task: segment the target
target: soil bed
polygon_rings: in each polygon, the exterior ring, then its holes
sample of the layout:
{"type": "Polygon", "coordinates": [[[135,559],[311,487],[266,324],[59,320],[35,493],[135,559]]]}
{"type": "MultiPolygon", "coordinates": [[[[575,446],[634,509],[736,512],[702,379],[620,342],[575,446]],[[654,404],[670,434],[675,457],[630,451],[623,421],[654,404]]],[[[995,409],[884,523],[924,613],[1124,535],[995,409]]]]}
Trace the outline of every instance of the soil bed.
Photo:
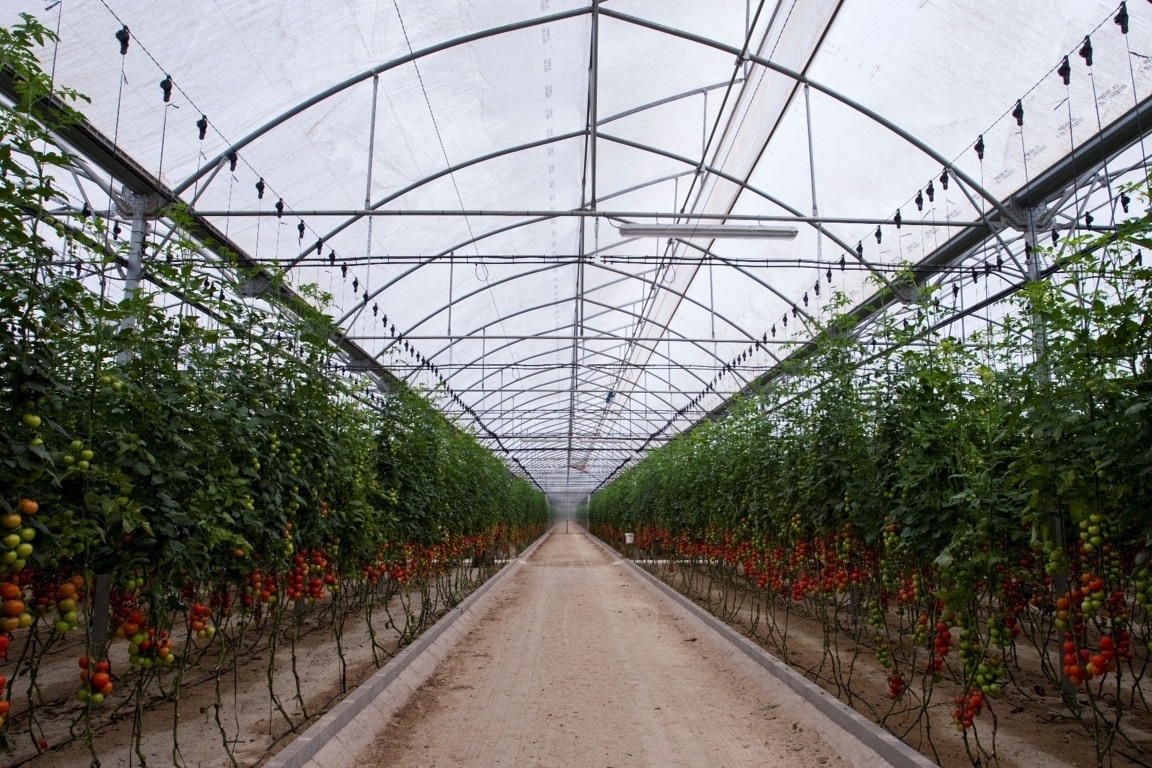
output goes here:
{"type": "Polygon", "coordinates": [[[357,766],[631,766],[642,765],[835,767],[850,765],[820,734],[809,710],[791,692],[748,676],[713,633],[705,634],[673,610],[654,589],[580,533],[560,532],[548,538],[521,570],[498,587],[485,614],[429,680],[354,762],[357,766]]]}

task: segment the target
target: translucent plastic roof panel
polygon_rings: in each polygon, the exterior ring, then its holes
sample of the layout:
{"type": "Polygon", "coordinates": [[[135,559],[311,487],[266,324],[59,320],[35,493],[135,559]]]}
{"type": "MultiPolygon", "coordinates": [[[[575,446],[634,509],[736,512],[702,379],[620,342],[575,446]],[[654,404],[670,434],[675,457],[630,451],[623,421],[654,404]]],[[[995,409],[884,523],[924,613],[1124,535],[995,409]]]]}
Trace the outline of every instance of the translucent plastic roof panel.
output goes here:
{"type": "MultiPolygon", "coordinates": [[[[1114,181],[1141,174],[1146,153],[1129,149],[1152,119],[1151,7],[1131,4],[1126,35],[1119,27],[1119,3],[1019,1],[1008,19],[999,4],[896,1],[817,0],[428,2],[304,4],[164,4],[134,0],[62,1],[34,11],[61,39],[41,53],[57,81],[91,97],[81,132],[122,162],[92,156],[64,196],[108,216],[109,194],[129,160],[250,262],[284,272],[293,290],[316,286],[360,364],[382,364],[414,386],[425,387],[450,417],[507,456],[513,467],[549,491],[590,492],[622,468],[767,375],[811,334],[838,292],[863,320],[899,304],[884,289],[902,263],[917,265],[921,278],[948,286],[957,310],[976,295],[958,279],[961,264],[997,265],[996,286],[1018,283],[1027,226],[1020,205],[1051,204],[1051,226],[1074,231],[1094,209],[1099,223],[1115,217],[1114,181]],[[705,227],[735,227],[794,228],[793,238],[717,237],[705,227]],[[680,232],[630,233],[636,225],[681,226],[680,232]],[[114,33],[126,25],[132,34],[123,57],[114,33]],[[174,86],[169,102],[159,84],[167,77],[174,86]]],[[[0,20],[12,24],[18,9],[4,8],[0,20]]]]}

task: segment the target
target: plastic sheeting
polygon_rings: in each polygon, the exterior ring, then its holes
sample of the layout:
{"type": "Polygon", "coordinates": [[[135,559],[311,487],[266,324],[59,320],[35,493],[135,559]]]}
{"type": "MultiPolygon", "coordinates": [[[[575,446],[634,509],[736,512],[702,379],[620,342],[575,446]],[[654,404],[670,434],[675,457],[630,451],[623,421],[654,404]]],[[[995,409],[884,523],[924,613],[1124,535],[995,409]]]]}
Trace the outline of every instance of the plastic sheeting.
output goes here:
{"type": "MultiPolygon", "coordinates": [[[[56,80],[92,98],[84,111],[92,126],[172,190],[255,261],[288,267],[289,281],[332,294],[327,309],[360,346],[415,384],[429,387],[451,415],[467,405],[543,488],[588,492],[631,457],[691,424],[788,354],[782,342],[805,339],[836,290],[856,304],[871,297],[899,262],[929,260],[951,237],[972,228],[1013,194],[1143,101],[1152,89],[1152,8],[1133,3],[1127,36],[1114,21],[1116,3],[978,2],[823,0],[767,2],[614,0],[591,4],[543,0],[492,3],[398,0],[392,3],[151,3],[140,0],[63,1],[33,10],[61,39],[42,53],[56,80]],[[795,225],[793,240],[623,237],[621,222],[722,224],[795,225]],[[122,57],[114,33],[124,24],[132,31],[128,54],[122,57]],[[177,87],[166,105],[159,83],[167,74],[177,87]],[[756,220],[817,215],[827,222],[756,220]],[[1090,36],[1093,64],[1078,52],[1090,36]],[[1067,86],[1059,70],[1066,55],[1071,63],[1067,86]],[[941,157],[953,167],[946,190],[941,157]],[[203,116],[209,125],[202,141],[196,123],[203,116]],[[812,79],[808,90],[790,72],[812,79]]],[[[93,208],[110,207],[92,185],[93,208]]]]}

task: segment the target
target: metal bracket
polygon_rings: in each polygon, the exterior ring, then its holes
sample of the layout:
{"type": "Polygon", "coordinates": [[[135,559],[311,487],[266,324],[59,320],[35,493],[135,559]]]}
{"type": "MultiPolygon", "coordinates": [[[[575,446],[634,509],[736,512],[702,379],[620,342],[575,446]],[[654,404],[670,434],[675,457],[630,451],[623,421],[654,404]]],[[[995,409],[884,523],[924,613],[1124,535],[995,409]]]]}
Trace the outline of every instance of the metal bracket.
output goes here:
{"type": "Polygon", "coordinates": [[[892,283],[892,289],[894,294],[899,301],[905,305],[909,304],[918,303],[920,296],[920,291],[918,287],[914,285],[907,285],[899,283],[892,283]]]}
{"type": "Polygon", "coordinates": [[[126,186],[122,186],[120,192],[112,194],[119,213],[127,219],[155,219],[159,217],[159,213],[162,207],[162,199],[157,193],[138,194],[126,186]]]}
{"type": "Polygon", "coordinates": [[[1011,219],[1007,221],[1007,225],[1020,232],[1027,234],[1033,225],[1038,229],[1046,229],[1050,224],[1055,211],[1050,211],[1046,206],[1026,207],[1022,206],[1014,199],[1009,199],[1005,205],[1012,215],[1011,219]]]}
{"type": "Polygon", "coordinates": [[[270,281],[264,275],[256,275],[244,283],[241,287],[241,294],[246,298],[254,298],[267,293],[271,290],[272,286],[270,281]]]}

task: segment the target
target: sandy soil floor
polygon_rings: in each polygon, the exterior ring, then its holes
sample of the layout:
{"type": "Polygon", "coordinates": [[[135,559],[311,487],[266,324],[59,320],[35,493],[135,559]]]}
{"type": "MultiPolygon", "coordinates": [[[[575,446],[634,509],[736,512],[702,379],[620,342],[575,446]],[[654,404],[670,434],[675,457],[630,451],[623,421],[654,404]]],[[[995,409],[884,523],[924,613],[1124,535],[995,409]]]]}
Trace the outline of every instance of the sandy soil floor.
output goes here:
{"type": "MultiPolygon", "coordinates": [[[[835,696],[838,692],[830,670],[833,656],[841,665],[841,679],[852,686],[852,706],[871,720],[883,719],[887,728],[935,762],[948,768],[974,765],[952,722],[953,697],[960,689],[945,681],[933,693],[927,716],[921,716],[919,703],[907,695],[895,703],[887,697],[889,669],[882,668],[871,647],[855,647],[851,637],[831,635],[832,646],[826,650],[822,624],[815,618],[789,608],[789,600],[777,604],[775,634],[767,635],[773,618],[760,612],[754,617],[754,601],[763,597],[739,586],[726,592],[717,585],[708,593],[709,578],[701,568],[690,579],[689,568],[678,566],[672,575],[665,566],[653,568],[651,561],[644,566],[711,612],[725,616],[728,625],[742,634],[753,636],[772,656],[784,660],[835,696]],[[786,625],[786,643],[781,635],[786,625]]],[[[994,701],[978,721],[980,745],[994,755],[997,768],[1077,768],[1096,764],[1094,744],[1081,725],[1069,716],[1058,692],[1041,672],[1038,652],[1022,635],[1011,661],[1016,685],[1006,686],[1003,698],[994,701]]],[[[1152,750],[1152,723],[1137,709],[1127,706],[1123,726],[1126,736],[1145,750],[1152,750]]],[[[1118,740],[1109,763],[1114,768],[1150,766],[1147,757],[1118,740]]],[[[922,695],[923,678],[918,676],[913,684],[916,695],[922,695]]],[[[1112,707],[1116,700],[1109,694],[1098,706],[1112,707]]],[[[1081,698],[1081,705],[1088,707],[1088,699],[1081,698]]],[[[994,764],[986,758],[980,764],[994,764]]]]}
{"type": "Polygon", "coordinates": [[[581,533],[563,534],[562,530],[548,539],[514,577],[498,586],[489,609],[436,672],[354,763],[361,766],[761,766],[831,767],[847,765],[806,720],[806,712],[781,703],[793,701],[747,679],[732,660],[696,635],[639,577],[611,559],[581,533]]]}

